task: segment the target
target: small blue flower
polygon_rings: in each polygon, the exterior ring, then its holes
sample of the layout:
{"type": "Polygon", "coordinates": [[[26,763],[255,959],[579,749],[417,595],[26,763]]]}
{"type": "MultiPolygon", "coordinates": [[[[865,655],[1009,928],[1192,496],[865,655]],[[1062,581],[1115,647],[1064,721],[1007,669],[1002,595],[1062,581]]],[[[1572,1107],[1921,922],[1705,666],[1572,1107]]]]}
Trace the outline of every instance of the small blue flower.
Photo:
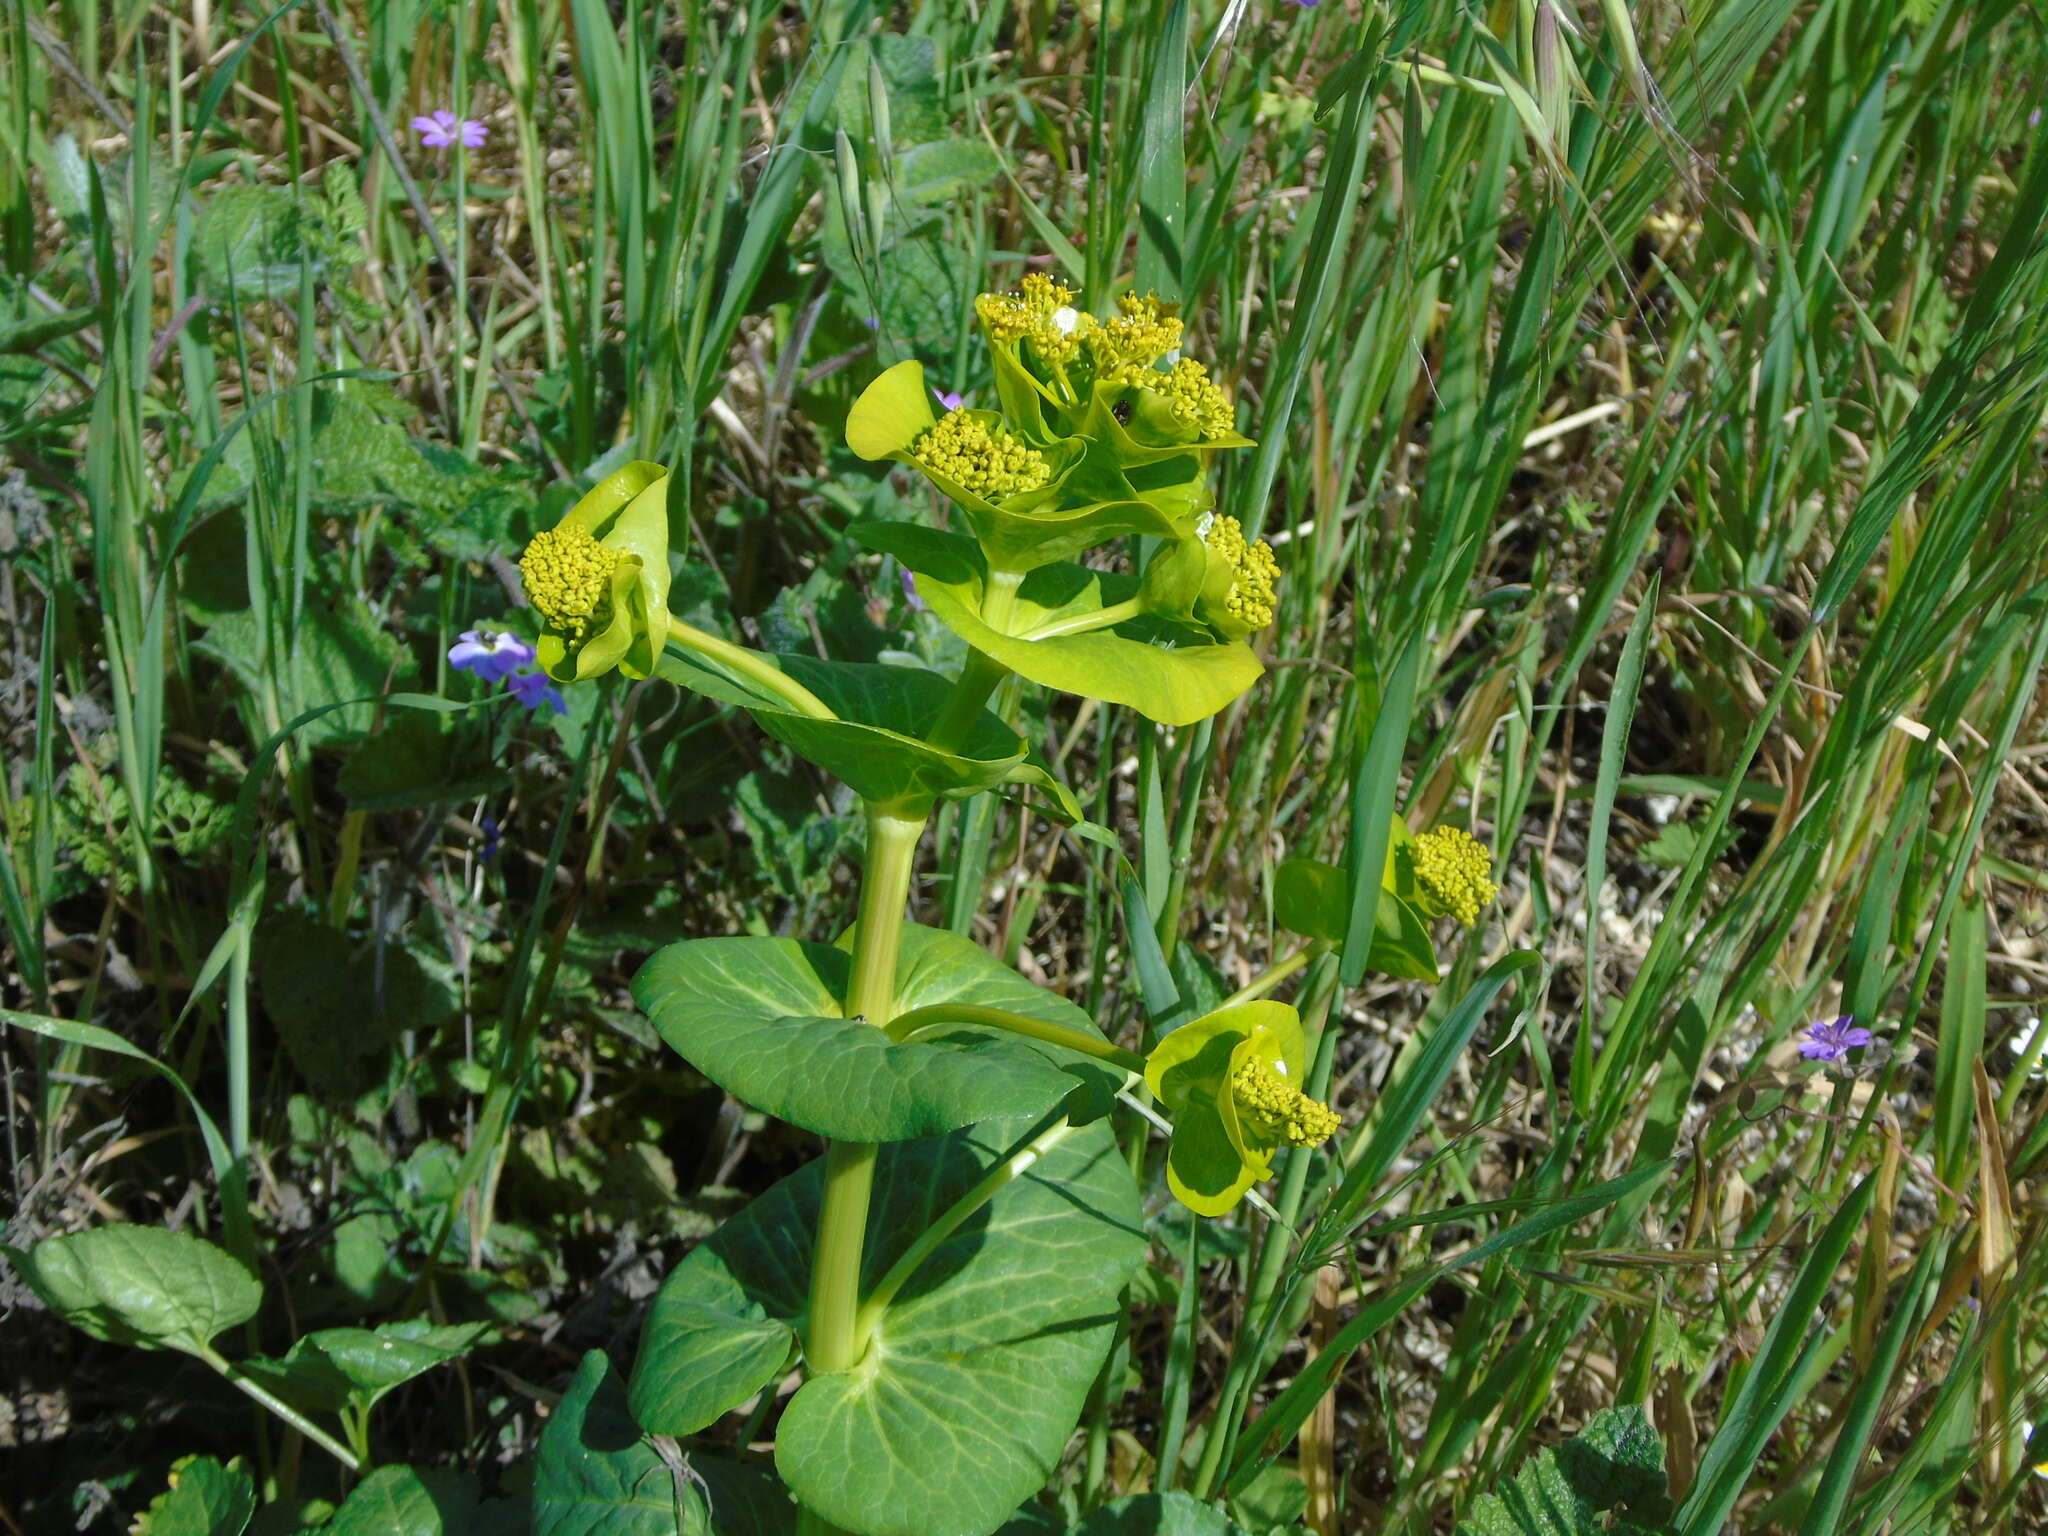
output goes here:
{"type": "Polygon", "coordinates": [[[1807,1026],[1804,1032],[1806,1037],[1799,1045],[1800,1055],[1811,1060],[1842,1061],[1850,1050],[1865,1047],[1871,1044],[1873,1037],[1871,1030],[1853,1025],[1853,1017],[1845,1015],[1829,1020],[1817,1021],[1807,1026]]]}
{"type": "Polygon", "coordinates": [[[927,606],[918,593],[916,587],[914,574],[908,567],[900,571],[900,580],[903,593],[911,610],[915,612],[927,612],[927,606]]]}
{"type": "Polygon", "coordinates": [[[536,669],[518,673],[505,679],[505,687],[522,705],[532,710],[544,705],[554,712],[565,712],[566,707],[560,690],[550,680],[545,672],[536,669]]]}
{"type": "Polygon", "coordinates": [[[514,634],[485,630],[472,630],[463,633],[448,653],[449,662],[457,670],[471,672],[487,682],[500,682],[534,663],[536,656],[535,647],[514,634]]]}
{"type": "Polygon", "coordinates": [[[964,397],[959,392],[945,392],[935,389],[932,392],[940,405],[948,412],[962,409],[964,404],[964,397]]]}
{"type": "Polygon", "coordinates": [[[487,862],[494,861],[500,852],[501,836],[501,825],[493,814],[485,813],[480,821],[484,840],[480,855],[481,859],[487,862]]]}

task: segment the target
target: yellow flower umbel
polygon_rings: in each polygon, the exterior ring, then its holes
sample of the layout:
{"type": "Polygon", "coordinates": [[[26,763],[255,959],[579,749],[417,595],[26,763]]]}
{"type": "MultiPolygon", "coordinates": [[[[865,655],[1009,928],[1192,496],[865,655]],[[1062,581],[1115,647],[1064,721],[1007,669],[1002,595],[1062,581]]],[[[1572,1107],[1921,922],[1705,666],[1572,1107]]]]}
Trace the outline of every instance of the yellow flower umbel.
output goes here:
{"type": "Polygon", "coordinates": [[[1468,927],[1476,923],[1483,908],[1498,896],[1498,888],[1490,879],[1491,859],[1485,847],[1460,828],[1444,825],[1417,835],[1406,845],[1405,856],[1412,871],[1417,901],[1431,916],[1449,915],[1468,927]]]}
{"type": "Polygon", "coordinates": [[[1328,1106],[1311,1098],[1266,1061],[1254,1056],[1235,1069],[1229,1084],[1243,1126],[1275,1145],[1312,1146],[1321,1144],[1340,1127],[1340,1120],[1328,1106]]]}
{"type": "Polygon", "coordinates": [[[1008,495],[1036,490],[1050,482],[1052,472],[1043,454],[1020,441],[997,420],[984,420],[982,415],[958,409],[949,412],[912,444],[911,453],[917,462],[981,497],[995,502],[1008,495]]]}
{"type": "Polygon", "coordinates": [[[1157,297],[1126,294],[1118,298],[1119,314],[1089,329],[1086,339],[1098,380],[1110,380],[1138,387],[1158,387],[1157,363],[1180,347],[1184,326],[1178,317],[1163,313],[1157,297]]]}
{"type": "Polygon", "coordinates": [[[559,683],[593,678],[616,667],[631,678],[650,676],[663,651],[669,627],[666,599],[670,584],[667,532],[667,473],[659,465],[635,461],[609,476],[578,501],[557,526],[534,535],[519,563],[527,598],[544,623],[535,651],[542,668],[559,683]]]}
{"type": "Polygon", "coordinates": [[[1095,326],[1093,318],[1073,308],[1074,290],[1042,273],[1030,273],[1021,280],[1017,291],[1009,294],[982,293],[976,300],[976,310],[988,338],[993,345],[1013,347],[1026,340],[1039,361],[1055,369],[1062,369],[1078,355],[1084,334],[1095,326]]]}
{"type": "Polygon", "coordinates": [[[1263,540],[1248,541],[1237,518],[1206,515],[1199,536],[1208,556],[1202,590],[1194,605],[1194,616],[1226,640],[1237,640],[1269,624],[1275,615],[1279,569],[1270,545],[1263,540]]]}
{"type": "Polygon", "coordinates": [[[1171,1032],[1155,1047],[1147,1063],[1146,1081],[1175,1122],[1167,1166],[1169,1188],[1178,1199],[1198,1214],[1217,1217],[1233,1208],[1253,1184],[1271,1175],[1273,1155],[1284,1146],[1310,1147],[1322,1143],[1340,1127],[1334,1111],[1301,1091],[1307,1051],[1297,1012],[1285,1004],[1262,1000],[1227,1006],[1171,1032]]]}

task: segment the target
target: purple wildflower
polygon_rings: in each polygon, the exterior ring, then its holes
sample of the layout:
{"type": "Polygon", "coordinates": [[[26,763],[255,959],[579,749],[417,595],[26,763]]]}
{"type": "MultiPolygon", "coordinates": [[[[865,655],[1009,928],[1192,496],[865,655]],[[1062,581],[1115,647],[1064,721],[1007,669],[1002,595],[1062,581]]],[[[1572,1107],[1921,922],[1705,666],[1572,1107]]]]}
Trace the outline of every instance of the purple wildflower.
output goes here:
{"type": "Polygon", "coordinates": [[[1842,1061],[1850,1050],[1868,1046],[1874,1040],[1871,1030],[1853,1025],[1853,1017],[1845,1015],[1830,1020],[1816,1021],[1806,1027],[1799,1049],[1802,1056],[1812,1060],[1842,1061]]]}
{"type": "Polygon", "coordinates": [[[909,568],[903,568],[900,573],[901,587],[909,607],[915,612],[927,612],[927,606],[916,590],[914,574],[909,568]]]}
{"type": "Polygon", "coordinates": [[[479,149],[486,141],[488,129],[481,121],[457,118],[453,111],[438,109],[429,115],[416,116],[409,125],[419,133],[423,146],[439,148],[455,146],[479,149]]]}
{"type": "Polygon", "coordinates": [[[1290,3],[1295,4],[1304,10],[1317,8],[1320,0],[1290,0],[1290,3]]]}
{"type": "Polygon", "coordinates": [[[963,396],[957,392],[944,392],[934,389],[933,394],[940,405],[949,412],[962,409],[964,404],[963,396]]]}
{"type": "Polygon", "coordinates": [[[550,680],[545,672],[535,669],[505,678],[505,687],[521,704],[531,710],[544,704],[553,712],[565,712],[566,707],[561,692],[550,680]]]}
{"type": "Polygon", "coordinates": [[[501,826],[493,814],[485,813],[481,820],[481,830],[483,834],[483,844],[480,854],[481,859],[487,862],[494,861],[499,854],[501,843],[501,826]]]}
{"type": "Polygon", "coordinates": [[[531,665],[536,659],[535,647],[514,634],[484,630],[472,630],[463,633],[448,653],[448,661],[458,670],[471,672],[487,682],[498,682],[531,665]]]}

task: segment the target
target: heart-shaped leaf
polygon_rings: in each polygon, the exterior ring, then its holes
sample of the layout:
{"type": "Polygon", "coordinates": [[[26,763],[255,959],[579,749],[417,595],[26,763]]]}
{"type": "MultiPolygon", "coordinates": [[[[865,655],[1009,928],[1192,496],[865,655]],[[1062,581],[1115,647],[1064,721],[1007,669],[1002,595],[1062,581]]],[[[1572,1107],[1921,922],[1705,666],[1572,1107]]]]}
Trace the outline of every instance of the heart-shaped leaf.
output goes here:
{"type": "Polygon", "coordinates": [[[110,1342],[204,1354],[217,1334],[254,1316],[261,1302],[261,1287],[243,1264],[222,1249],[193,1235],[137,1225],[114,1224],[42,1241],[26,1252],[0,1248],[46,1305],[88,1334],[110,1342]]]}
{"type": "Polygon", "coordinates": [[[378,1468],[364,1479],[321,1530],[321,1536],[510,1536],[527,1528],[527,1516],[523,1502],[496,1499],[479,1504],[476,1478],[468,1473],[393,1465],[378,1468]]]}
{"type": "Polygon", "coordinates": [[[544,1429],[534,1467],[532,1536],[713,1536],[782,1536],[795,1528],[796,1509],[784,1491],[757,1469],[692,1452],[674,1468],[648,1443],[628,1412],[624,1383],[601,1350],[588,1352],[544,1429]]]}
{"type": "MultiPolygon", "coordinates": [[[[916,588],[936,616],[971,646],[1026,678],[1057,690],[1125,705],[1164,725],[1187,725],[1211,716],[1235,700],[1261,676],[1264,667],[1246,644],[1197,644],[1169,647],[1102,630],[1033,640],[994,629],[981,618],[983,595],[979,582],[953,583],[920,573],[916,588]]],[[[1032,592],[1029,580],[1019,594],[1032,592]]]]}
{"type": "MultiPolygon", "coordinates": [[[[897,1141],[933,1136],[991,1117],[1043,1114],[1075,1090],[1078,1080],[1101,1092],[1114,1087],[1114,1074],[1077,1055],[994,1030],[965,1026],[897,1045],[876,1025],[846,1018],[843,1007],[851,957],[834,946],[773,939],[725,938],[674,943],[653,956],[634,981],[635,997],[665,1040],[705,1075],[757,1109],[838,1140],[897,1141]]],[[[1026,981],[969,939],[913,924],[904,929],[897,963],[896,1012],[963,1004],[1025,1014],[1099,1039],[1101,1034],[1083,1011],[1026,981]]]]}
{"type": "Polygon", "coordinates": [[[660,677],[694,691],[750,710],[764,730],[851,787],[861,798],[877,802],[975,793],[999,784],[1026,753],[1022,739],[986,710],[979,712],[958,752],[942,750],[922,739],[935,728],[952,695],[952,683],[925,668],[827,661],[792,654],[762,658],[810,690],[840,718],[827,721],[796,713],[785,701],[703,657],[672,648],[658,669],[660,677]]]}
{"type": "MultiPolygon", "coordinates": [[[[850,1371],[811,1378],[791,1399],[777,1431],[777,1466],[798,1498],[825,1520],[859,1536],[977,1536],[992,1530],[1055,1471],[1113,1334],[1121,1290],[1145,1252],[1137,1188],[1104,1122],[1041,1136],[1036,1158],[941,1243],[882,1311],[868,1355],[850,1371]]],[[[689,1254],[664,1285],[662,1297],[739,1315],[750,1309],[794,1323],[805,1313],[812,1243],[821,1196],[821,1165],[815,1163],[778,1184],[689,1254]]],[[[993,1120],[939,1139],[882,1146],[862,1273],[870,1290],[911,1242],[998,1163],[1020,1154],[1033,1122],[993,1120]]],[[[655,1389],[647,1358],[665,1347],[652,1318],[632,1384],[633,1414],[650,1432],[682,1435],[702,1426],[655,1389]]]]}

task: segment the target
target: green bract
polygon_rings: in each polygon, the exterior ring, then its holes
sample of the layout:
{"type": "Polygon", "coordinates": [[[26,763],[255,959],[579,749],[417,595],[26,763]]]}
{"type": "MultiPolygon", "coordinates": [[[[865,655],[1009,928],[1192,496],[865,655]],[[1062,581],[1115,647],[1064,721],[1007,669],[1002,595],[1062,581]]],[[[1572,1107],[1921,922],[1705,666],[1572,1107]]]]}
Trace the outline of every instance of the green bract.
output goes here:
{"type": "MultiPolygon", "coordinates": [[[[858,398],[847,420],[847,444],[865,459],[893,459],[916,468],[963,510],[993,567],[1021,572],[1067,558],[1124,534],[1174,535],[1173,517],[1114,477],[1075,474],[1087,452],[1082,442],[1015,431],[1015,441],[1044,459],[1047,478],[1040,484],[991,497],[971,489],[949,465],[914,450],[940,425],[921,364],[913,360],[898,364],[878,376],[858,398]]],[[[982,430],[1011,434],[1012,425],[994,411],[952,412],[982,430]]]]}
{"type": "Polygon", "coordinates": [[[669,556],[668,551],[667,472],[659,465],[636,460],[605,478],[582,497],[556,527],[535,536],[519,562],[528,598],[545,625],[535,647],[540,665],[558,682],[586,680],[616,668],[631,678],[651,676],[668,637],[669,556]]]}
{"type": "Polygon", "coordinates": [[[1220,1216],[1234,1207],[1252,1185],[1271,1175],[1273,1154],[1282,1144],[1313,1145],[1335,1129],[1331,1112],[1300,1092],[1306,1069],[1305,1043],[1297,1012],[1290,1006],[1272,1001],[1253,1001],[1224,1007],[1169,1033],[1154,1049],[1146,1067],[1146,1082],[1175,1121],[1167,1166],[1169,1189],[1189,1208],[1202,1216],[1220,1216]]]}

